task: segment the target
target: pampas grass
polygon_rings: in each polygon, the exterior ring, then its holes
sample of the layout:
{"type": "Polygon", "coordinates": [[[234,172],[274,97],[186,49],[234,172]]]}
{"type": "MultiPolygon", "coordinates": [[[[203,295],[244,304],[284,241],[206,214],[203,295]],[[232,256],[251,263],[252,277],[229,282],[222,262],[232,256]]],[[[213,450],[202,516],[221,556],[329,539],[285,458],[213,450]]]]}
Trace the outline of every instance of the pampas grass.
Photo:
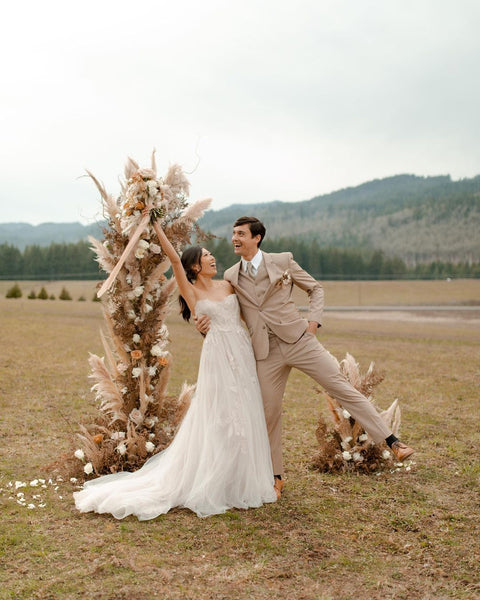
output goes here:
{"type": "MultiPolygon", "coordinates": [[[[318,388],[318,392],[325,395],[332,419],[334,425],[329,427],[323,418],[319,418],[316,433],[319,449],[312,462],[312,468],[324,472],[339,472],[354,471],[367,473],[392,466],[394,457],[387,449],[385,444],[375,444],[362,427],[348,412],[341,407],[337,400],[318,388]]],[[[339,364],[341,371],[352,385],[373,403],[372,391],[384,378],[383,374],[378,373],[373,362],[363,376],[360,372],[359,365],[351,354],[347,353],[345,357],[339,364]]],[[[396,399],[388,409],[379,413],[396,436],[398,434],[401,420],[400,409],[396,399]]]]}
{"type": "Polygon", "coordinates": [[[147,452],[147,441],[154,445],[153,454],[162,450],[169,444],[188,407],[195,387],[185,383],[178,398],[167,395],[171,357],[168,351],[169,335],[165,320],[176,287],[174,279],[169,279],[164,275],[171,265],[160,246],[155,233],[143,211],[153,205],[169,239],[179,252],[189,243],[194,230],[200,238],[205,235],[194,224],[211,202],[203,199],[189,207],[189,183],[179,165],[172,165],[164,178],[158,178],[154,151],[150,168],[141,169],[135,160],[128,158],[119,198],[115,202],[95,176],[88,172],[100,193],[109,223],[104,232],[104,240],[89,239],[101,268],[111,276],[108,285],[103,284],[98,295],[106,291],[102,299],[105,330],[100,333],[105,356],[90,355],[91,376],[99,413],[94,423],[79,426],[78,442],[85,458],[66,461],[71,474],[85,478],[84,463],[91,463],[95,475],[139,468],[152,453],[147,452]]]}

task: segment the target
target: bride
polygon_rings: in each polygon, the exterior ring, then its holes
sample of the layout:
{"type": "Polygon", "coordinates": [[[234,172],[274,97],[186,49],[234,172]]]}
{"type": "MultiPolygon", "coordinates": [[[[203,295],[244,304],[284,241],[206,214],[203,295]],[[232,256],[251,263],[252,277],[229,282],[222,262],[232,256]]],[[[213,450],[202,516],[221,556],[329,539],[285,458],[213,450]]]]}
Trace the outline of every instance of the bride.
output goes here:
{"type": "Polygon", "coordinates": [[[81,491],[74,493],[76,508],[82,512],[110,513],[119,520],[131,514],[141,520],[152,519],[174,507],[186,507],[201,517],[222,513],[231,508],[260,507],[263,503],[277,501],[267,433],[255,361],[249,337],[241,323],[237,298],[228,282],[213,279],[217,272],[215,260],[209,251],[198,246],[187,249],[180,258],[159,224],[155,222],[154,227],[160,242],[171,263],[179,290],[183,317],[187,320],[193,315],[204,314],[210,317],[211,325],[204,341],[200,361],[196,391],[189,408],[170,446],[150,459],[136,473],[122,472],[104,476],[86,483],[81,491]]]}

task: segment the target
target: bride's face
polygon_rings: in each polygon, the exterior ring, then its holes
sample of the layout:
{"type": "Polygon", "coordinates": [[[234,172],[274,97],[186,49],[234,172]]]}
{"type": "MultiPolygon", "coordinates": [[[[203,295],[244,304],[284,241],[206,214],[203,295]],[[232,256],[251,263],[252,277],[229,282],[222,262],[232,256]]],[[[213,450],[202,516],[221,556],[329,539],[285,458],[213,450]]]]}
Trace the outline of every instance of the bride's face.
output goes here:
{"type": "Polygon", "coordinates": [[[202,250],[202,254],[200,262],[201,270],[201,274],[205,276],[212,276],[216,275],[217,271],[216,266],[216,262],[214,257],[207,249],[203,248],[202,250]]]}

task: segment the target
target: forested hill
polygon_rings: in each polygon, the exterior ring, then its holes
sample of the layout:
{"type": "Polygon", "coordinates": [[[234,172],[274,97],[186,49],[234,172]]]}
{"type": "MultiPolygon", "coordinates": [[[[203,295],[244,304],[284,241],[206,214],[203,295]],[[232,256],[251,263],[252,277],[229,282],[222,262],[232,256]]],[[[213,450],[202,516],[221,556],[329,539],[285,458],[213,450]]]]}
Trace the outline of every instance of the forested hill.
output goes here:
{"type": "Polygon", "coordinates": [[[43,223],[35,226],[27,223],[0,223],[0,244],[6,243],[14,246],[22,250],[27,246],[47,246],[53,243],[74,243],[86,239],[90,235],[99,238],[103,237],[102,231],[102,227],[105,223],[94,224],[85,226],[78,222],[72,223],[43,223]]]}
{"type": "MultiPolygon", "coordinates": [[[[396,256],[410,263],[438,260],[457,262],[480,261],[480,176],[453,182],[449,176],[423,177],[412,175],[399,175],[373,181],[300,202],[275,202],[235,205],[216,211],[208,211],[200,222],[201,228],[230,239],[232,224],[237,217],[244,215],[254,215],[265,221],[268,238],[290,238],[294,236],[309,240],[315,239],[319,246],[365,250],[380,249],[388,256],[396,256]]],[[[89,236],[102,237],[101,224],[83,226],[79,223],[50,223],[34,226],[23,223],[0,224],[0,244],[7,243],[22,249],[28,245],[48,245],[54,242],[76,242],[89,236]]]]}
{"type": "Polygon", "coordinates": [[[236,205],[217,211],[209,211],[199,223],[206,230],[210,230],[220,236],[230,237],[232,224],[237,217],[244,215],[253,215],[263,220],[267,228],[267,235],[272,238],[299,236],[305,239],[315,239],[321,247],[353,248],[367,250],[372,248],[383,250],[387,255],[399,257],[408,262],[439,260],[458,262],[480,259],[480,176],[453,182],[449,176],[423,177],[412,175],[399,175],[392,177],[373,181],[301,202],[290,203],[274,202],[260,204],[236,205]]]}

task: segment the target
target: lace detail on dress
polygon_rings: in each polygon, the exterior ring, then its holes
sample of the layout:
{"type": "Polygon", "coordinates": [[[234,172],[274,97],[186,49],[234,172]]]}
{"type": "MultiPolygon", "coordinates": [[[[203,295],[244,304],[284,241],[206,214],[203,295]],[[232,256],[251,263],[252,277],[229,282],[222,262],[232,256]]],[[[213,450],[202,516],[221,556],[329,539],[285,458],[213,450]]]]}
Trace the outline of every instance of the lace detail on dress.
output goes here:
{"type": "Polygon", "coordinates": [[[196,309],[197,314],[208,314],[211,320],[210,330],[205,338],[200,359],[196,391],[186,415],[171,445],[164,451],[154,456],[137,472],[108,475],[87,483],[83,490],[74,494],[76,506],[81,511],[109,512],[119,519],[134,513],[140,520],[151,519],[175,506],[191,508],[199,517],[224,512],[230,507],[245,508],[259,506],[264,502],[272,502],[277,499],[273,487],[273,474],[261,395],[256,373],[256,365],[249,337],[242,325],[238,301],[235,295],[230,295],[221,301],[199,300],[196,309]]]}

